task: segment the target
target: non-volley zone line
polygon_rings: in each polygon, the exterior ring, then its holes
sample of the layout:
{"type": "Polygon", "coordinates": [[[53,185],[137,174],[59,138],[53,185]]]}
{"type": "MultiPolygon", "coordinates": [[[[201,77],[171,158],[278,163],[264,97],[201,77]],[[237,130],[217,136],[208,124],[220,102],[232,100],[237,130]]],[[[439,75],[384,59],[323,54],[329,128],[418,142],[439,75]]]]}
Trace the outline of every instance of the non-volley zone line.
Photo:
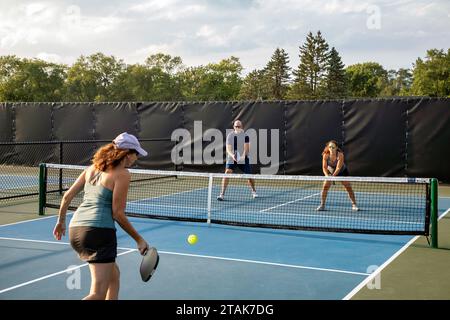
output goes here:
{"type": "Polygon", "coordinates": [[[284,206],[300,201],[308,199],[318,195],[320,195],[320,193],[316,193],[311,195],[310,195],[300,198],[290,201],[284,203],[268,208],[258,211],[261,212],[266,212],[270,210],[278,208],[284,206]]]}
{"type": "Polygon", "coordinates": [[[138,203],[144,201],[149,201],[166,197],[176,196],[187,193],[192,192],[207,190],[209,188],[205,187],[201,187],[201,188],[192,189],[178,192],[174,193],[171,193],[153,197],[144,198],[131,201],[127,201],[127,204],[131,204],[138,203]]]}
{"type": "MultiPolygon", "coordinates": [[[[190,257],[208,259],[223,260],[233,262],[238,262],[273,266],[286,268],[303,269],[317,271],[348,274],[362,276],[367,276],[370,274],[346,270],[325,268],[309,266],[286,264],[263,261],[243,259],[239,259],[226,257],[203,255],[178,252],[173,252],[160,250],[159,253],[162,254],[190,257]]],[[[85,263],[80,265],[79,265],[52,273],[38,278],[34,279],[0,290],[0,294],[20,288],[28,285],[54,277],[64,273],[67,273],[89,265],[85,263]]],[[[49,241],[29,239],[12,238],[0,237],[0,240],[11,241],[20,241],[47,244],[54,244],[70,246],[70,243],[64,242],[49,241]]],[[[131,248],[118,247],[118,249],[125,250],[127,251],[118,254],[117,256],[122,256],[138,250],[131,248]]]]}

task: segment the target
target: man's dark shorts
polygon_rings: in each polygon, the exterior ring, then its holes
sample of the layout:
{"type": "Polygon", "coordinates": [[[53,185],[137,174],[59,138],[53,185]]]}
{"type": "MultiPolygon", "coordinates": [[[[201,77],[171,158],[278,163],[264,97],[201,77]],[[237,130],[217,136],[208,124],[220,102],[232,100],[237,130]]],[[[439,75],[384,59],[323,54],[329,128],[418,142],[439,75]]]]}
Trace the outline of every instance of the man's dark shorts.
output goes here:
{"type": "Polygon", "coordinates": [[[237,162],[231,163],[226,163],[226,169],[230,169],[233,170],[233,173],[236,169],[236,167],[240,169],[244,174],[252,174],[251,166],[249,162],[249,158],[246,158],[245,163],[235,163],[237,162]]]}

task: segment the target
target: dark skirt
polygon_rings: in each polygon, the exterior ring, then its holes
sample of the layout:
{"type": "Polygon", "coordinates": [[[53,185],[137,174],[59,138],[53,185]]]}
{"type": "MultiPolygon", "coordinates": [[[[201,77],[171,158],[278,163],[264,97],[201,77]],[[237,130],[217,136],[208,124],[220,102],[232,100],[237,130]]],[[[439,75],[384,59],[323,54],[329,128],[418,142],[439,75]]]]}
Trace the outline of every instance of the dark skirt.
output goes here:
{"type": "Polygon", "coordinates": [[[348,176],[349,174],[347,167],[346,167],[342,170],[341,170],[337,176],[348,176]]]}
{"type": "Polygon", "coordinates": [[[80,226],[69,227],[69,237],[71,246],[78,254],[81,260],[90,263],[110,263],[115,262],[117,254],[117,246],[116,231],[115,229],[80,226]]]}

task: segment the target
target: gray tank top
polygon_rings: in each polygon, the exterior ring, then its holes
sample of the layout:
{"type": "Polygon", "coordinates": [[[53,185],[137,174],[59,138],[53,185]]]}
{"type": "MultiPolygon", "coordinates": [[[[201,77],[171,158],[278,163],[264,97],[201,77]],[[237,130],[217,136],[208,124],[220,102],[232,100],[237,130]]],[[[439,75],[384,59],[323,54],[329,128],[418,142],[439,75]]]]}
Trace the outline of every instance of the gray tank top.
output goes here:
{"type": "Polygon", "coordinates": [[[84,226],[115,229],[115,224],[112,215],[112,198],[113,192],[100,184],[99,181],[102,172],[98,172],[93,177],[91,181],[98,183],[93,184],[87,180],[84,186],[84,197],[82,203],[75,212],[70,222],[69,227],[84,226]]]}

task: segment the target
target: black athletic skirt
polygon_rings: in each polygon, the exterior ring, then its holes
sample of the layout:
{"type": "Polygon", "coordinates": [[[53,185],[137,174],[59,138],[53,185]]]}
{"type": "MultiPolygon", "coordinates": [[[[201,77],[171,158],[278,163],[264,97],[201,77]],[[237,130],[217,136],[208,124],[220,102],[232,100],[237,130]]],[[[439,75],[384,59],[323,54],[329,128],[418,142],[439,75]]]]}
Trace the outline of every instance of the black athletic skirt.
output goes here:
{"type": "Polygon", "coordinates": [[[348,176],[349,174],[347,167],[345,167],[343,171],[342,169],[337,176],[348,176]]]}
{"type": "Polygon", "coordinates": [[[117,248],[116,229],[80,226],[69,227],[69,237],[71,246],[78,254],[81,260],[90,263],[110,263],[115,261],[117,254],[117,248]]]}

